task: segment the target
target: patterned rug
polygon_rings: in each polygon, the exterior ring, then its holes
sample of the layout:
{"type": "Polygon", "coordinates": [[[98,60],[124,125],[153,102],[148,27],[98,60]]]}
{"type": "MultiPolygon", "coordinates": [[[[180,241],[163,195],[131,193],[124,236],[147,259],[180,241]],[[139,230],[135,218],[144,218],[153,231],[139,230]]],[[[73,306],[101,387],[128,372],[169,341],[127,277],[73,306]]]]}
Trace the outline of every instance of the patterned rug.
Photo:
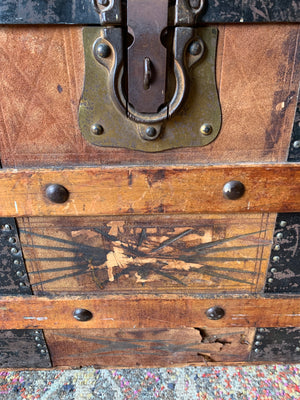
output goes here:
{"type": "Polygon", "coordinates": [[[36,400],[88,400],[92,399],[103,400],[122,400],[137,399],[148,400],[153,399],[176,400],[276,400],[300,400],[300,365],[292,365],[253,366],[243,367],[199,367],[148,369],[98,370],[93,368],[84,368],[80,370],[24,371],[0,371],[0,399],[11,400],[25,399],[36,400]]]}

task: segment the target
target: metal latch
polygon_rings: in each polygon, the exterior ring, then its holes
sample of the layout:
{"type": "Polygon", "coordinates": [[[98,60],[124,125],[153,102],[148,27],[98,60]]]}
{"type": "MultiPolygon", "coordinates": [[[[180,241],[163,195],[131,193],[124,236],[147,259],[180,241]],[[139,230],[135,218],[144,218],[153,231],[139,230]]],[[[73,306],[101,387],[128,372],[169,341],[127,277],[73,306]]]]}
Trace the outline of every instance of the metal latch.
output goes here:
{"type": "Polygon", "coordinates": [[[94,0],[95,6],[99,13],[102,27],[84,27],[84,40],[86,67],[85,85],[79,111],[79,123],[83,134],[90,143],[102,146],[124,147],[147,151],[158,151],[177,147],[206,145],[215,138],[220,128],[221,116],[214,76],[215,50],[217,39],[217,28],[195,28],[204,0],[129,0],[125,3],[121,0],[94,0]],[[181,133],[177,131],[181,124],[181,133]],[[197,121],[194,120],[197,113],[197,121]]]}

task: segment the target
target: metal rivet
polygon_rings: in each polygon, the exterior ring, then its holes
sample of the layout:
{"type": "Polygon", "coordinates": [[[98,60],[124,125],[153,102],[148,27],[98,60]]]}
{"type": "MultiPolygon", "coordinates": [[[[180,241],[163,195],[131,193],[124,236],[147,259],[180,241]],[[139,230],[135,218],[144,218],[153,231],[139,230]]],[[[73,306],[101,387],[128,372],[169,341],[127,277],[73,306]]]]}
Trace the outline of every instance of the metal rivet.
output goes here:
{"type": "Polygon", "coordinates": [[[287,222],[285,221],[281,221],[280,224],[281,227],[286,227],[287,226],[287,222]]]}
{"type": "Polygon", "coordinates": [[[43,349],[41,349],[40,352],[41,354],[45,354],[47,352],[43,349]]]}
{"type": "Polygon", "coordinates": [[[213,320],[217,320],[222,318],[223,316],[224,318],[225,313],[224,309],[218,306],[215,306],[210,308],[206,311],[206,315],[209,319],[213,320]]]}
{"type": "Polygon", "coordinates": [[[262,333],[266,330],[263,328],[259,328],[258,331],[262,333]]]}
{"type": "Polygon", "coordinates": [[[37,345],[38,348],[41,348],[42,346],[41,342],[40,344],[39,342],[37,345]]]}
{"type": "Polygon", "coordinates": [[[245,191],[245,187],[242,182],[233,180],[226,183],[223,188],[223,193],[224,197],[230,200],[234,200],[238,199],[243,196],[243,195],[245,191]]]}
{"type": "Polygon", "coordinates": [[[280,258],[279,256],[275,256],[271,259],[275,262],[277,262],[281,259],[280,258]]]}
{"type": "Polygon", "coordinates": [[[280,245],[276,244],[274,247],[275,252],[276,251],[279,251],[280,249],[280,245]]]}
{"type": "Polygon", "coordinates": [[[260,349],[256,348],[254,350],[255,354],[256,353],[260,352],[260,349]]]}
{"type": "Polygon", "coordinates": [[[195,56],[199,55],[203,52],[204,48],[203,47],[203,43],[199,40],[194,40],[189,46],[188,50],[191,55],[195,56]]]}
{"type": "Polygon", "coordinates": [[[16,238],[12,237],[10,237],[8,241],[13,244],[16,243],[16,238]]]}
{"type": "Polygon", "coordinates": [[[271,268],[271,272],[274,273],[278,272],[277,271],[277,269],[275,268],[271,268]]]}
{"type": "Polygon", "coordinates": [[[298,140],[293,143],[293,147],[297,149],[300,148],[300,140],[298,140]]]}
{"type": "Polygon", "coordinates": [[[40,337],[36,336],[35,335],[35,339],[34,337],[35,341],[40,341],[40,337]]]}
{"type": "Polygon", "coordinates": [[[146,136],[150,138],[154,138],[157,134],[157,130],[153,127],[148,127],[145,132],[146,136]]]}
{"type": "Polygon", "coordinates": [[[34,333],[37,335],[41,334],[40,333],[40,331],[36,330],[34,333]]]}
{"type": "Polygon", "coordinates": [[[55,203],[63,203],[67,201],[69,196],[69,193],[67,189],[63,186],[59,184],[50,184],[46,189],[46,195],[49,200],[55,203]]]}
{"type": "Polygon", "coordinates": [[[20,282],[19,285],[21,287],[26,287],[25,283],[24,282],[20,282]]]}
{"type": "Polygon", "coordinates": [[[211,134],[213,130],[212,125],[205,123],[203,124],[202,124],[200,128],[200,132],[204,135],[209,135],[211,134]]]}
{"type": "Polygon", "coordinates": [[[274,281],[273,278],[269,278],[268,281],[270,283],[272,283],[274,281]]]}
{"type": "Polygon", "coordinates": [[[18,253],[18,249],[16,248],[11,248],[11,253],[13,254],[17,254],[18,253]]]}
{"type": "Polygon", "coordinates": [[[16,265],[20,265],[20,263],[21,265],[20,260],[16,260],[18,259],[14,260],[14,264],[16,265]]]}
{"type": "Polygon", "coordinates": [[[256,339],[260,340],[261,339],[264,337],[261,335],[256,335],[256,339]]]}
{"type": "Polygon", "coordinates": [[[282,239],[283,238],[283,234],[281,232],[277,234],[276,237],[278,239],[282,239]]]}
{"type": "Polygon", "coordinates": [[[17,271],[16,274],[18,277],[24,276],[23,275],[22,271],[17,271]]]}
{"type": "Polygon", "coordinates": [[[82,322],[91,320],[93,317],[93,315],[89,310],[78,308],[73,313],[74,318],[79,321],[83,321],[82,322]]]}
{"type": "Polygon", "coordinates": [[[300,347],[296,347],[295,351],[299,352],[300,351],[300,347]]]}
{"type": "Polygon", "coordinates": [[[256,341],[255,344],[256,346],[260,346],[262,343],[260,341],[256,341]]]}
{"type": "Polygon", "coordinates": [[[97,56],[97,57],[106,58],[111,54],[111,50],[109,46],[108,45],[104,43],[100,43],[100,44],[96,46],[95,52],[97,56]]]}
{"type": "Polygon", "coordinates": [[[103,126],[99,124],[96,123],[91,126],[91,130],[90,128],[92,134],[97,135],[101,135],[104,131],[103,126]]]}
{"type": "Polygon", "coordinates": [[[4,230],[8,231],[12,229],[12,228],[9,224],[5,224],[3,228],[4,230]]]}
{"type": "Polygon", "coordinates": [[[107,0],[97,0],[97,1],[100,6],[105,6],[105,7],[109,5],[109,1],[107,0]]]}

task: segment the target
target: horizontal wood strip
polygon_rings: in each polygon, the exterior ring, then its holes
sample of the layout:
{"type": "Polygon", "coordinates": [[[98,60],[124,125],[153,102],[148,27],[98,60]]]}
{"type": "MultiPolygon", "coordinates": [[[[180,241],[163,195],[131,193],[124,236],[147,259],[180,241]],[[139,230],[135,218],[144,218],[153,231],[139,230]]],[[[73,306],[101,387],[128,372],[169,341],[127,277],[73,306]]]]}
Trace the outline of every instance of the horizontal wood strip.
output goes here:
{"type": "Polygon", "coordinates": [[[228,327],[275,327],[300,326],[300,296],[290,297],[286,296],[271,298],[260,296],[241,297],[237,296],[228,298],[223,297],[203,298],[172,296],[152,296],[109,296],[101,298],[74,297],[52,298],[34,296],[22,297],[0,297],[0,329],[38,329],[115,328],[167,328],[190,327],[213,327],[217,328],[228,327]],[[205,314],[206,310],[214,306],[223,307],[226,316],[218,320],[209,320],[205,314]],[[94,315],[90,321],[83,322],[77,321],[73,316],[73,311],[78,308],[88,309],[94,315]]]}
{"type": "Polygon", "coordinates": [[[78,216],[140,214],[158,214],[214,212],[230,213],[235,212],[300,212],[300,164],[279,164],[198,166],[162,167],[107,167],[64,169],[14,170],[0,170],[0,216],[78,216]],[[45,192],[47,185],[55,183],[60,184],[66,187],[70,193],[69,199],[64,204],[55,204],[46,198],[45,192]],[[239,200],[230,200],[223,198],[223,185],[230,180],[239,180],[245,185],[246,191],[239,200]]]}

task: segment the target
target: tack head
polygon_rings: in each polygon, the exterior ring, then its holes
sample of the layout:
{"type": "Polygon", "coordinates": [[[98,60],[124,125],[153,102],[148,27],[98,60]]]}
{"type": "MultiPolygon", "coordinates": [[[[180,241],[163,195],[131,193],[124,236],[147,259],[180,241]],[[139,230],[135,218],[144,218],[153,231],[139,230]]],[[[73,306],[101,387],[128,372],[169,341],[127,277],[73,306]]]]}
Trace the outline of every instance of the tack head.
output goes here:
{"type": "Polygon", "coordinates": [[[242,197],[245,191],[245,187],[243,183],[239,181],[233,180],[226,183],[223,188],[223,193],[224,197],[230,200],[234,200],[238,199],[242,197]]]}
{"type": "Polygon", "coordinates": [[[93,315],[89,310],[85,309],[79,308],[74,310],[73,315],[74,318],[79,321],[84,322],[91,320],[93,317],[93,315]]]}
{"type": "Polygon", "coordinates": [[[69,193],[67,189],[63,186],[59,184],[51,184],[47,186],[46,191],[46,196],[51,202],[56,203],[63,203],[67,201],[69,197],[69,193]]]}
{"type": "Polygon", "coordinates": [[[218,306],[215,306],[210,308],[206,311],[206,315],[209,319],[214,320],[218,320],[224,317],[225,313],[224,309],[218,306]]]}

